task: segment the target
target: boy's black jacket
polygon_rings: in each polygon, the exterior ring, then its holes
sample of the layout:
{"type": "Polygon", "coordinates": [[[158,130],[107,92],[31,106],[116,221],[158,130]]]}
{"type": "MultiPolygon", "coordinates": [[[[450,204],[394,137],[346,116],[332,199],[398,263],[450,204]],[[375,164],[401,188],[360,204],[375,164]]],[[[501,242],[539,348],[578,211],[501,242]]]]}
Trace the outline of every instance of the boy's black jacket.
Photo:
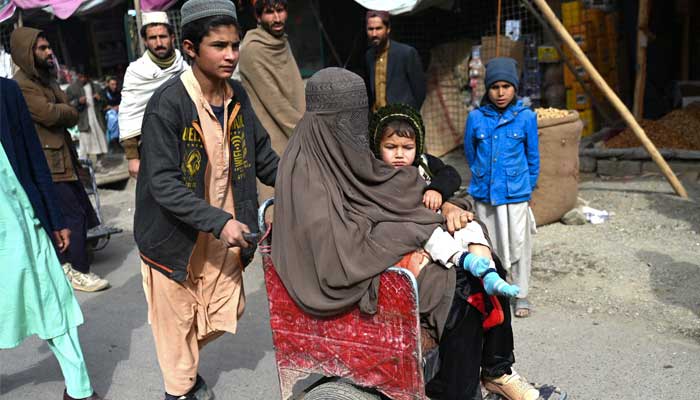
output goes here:
{"type": "MultiPolygon", "coordinates": [[[[166,82],[154,93],[147,106],[143,121],[140,151],[141,159],[136,191],[136,207],[134,221],[134,235],[142,258],[148,265],[176,281],[181,282],[187,278],[187,266],[199,232],[208,232],[218,238],[223,227],[233,216],[221,209],[211,206],[205,199],[205,173],[208,161],[201,137],[197,111],[178,75],[166,82]]],[[[264,184],[274,186],[279,158],[272,149],[269,136],[256,117],[244,88],[237,82],[229,80],[234,92],[234,98],[226,112],[230,115],[236,103],[240,103],[239,113],[229,122],[230,144],[230,169],[235,207],[235,218],[249,227],[252,232],[258,232],[256,176],[264,184]]],[[[241,258],[245,266],[251,261],[255,248],[242,249],[241,258]]]]}

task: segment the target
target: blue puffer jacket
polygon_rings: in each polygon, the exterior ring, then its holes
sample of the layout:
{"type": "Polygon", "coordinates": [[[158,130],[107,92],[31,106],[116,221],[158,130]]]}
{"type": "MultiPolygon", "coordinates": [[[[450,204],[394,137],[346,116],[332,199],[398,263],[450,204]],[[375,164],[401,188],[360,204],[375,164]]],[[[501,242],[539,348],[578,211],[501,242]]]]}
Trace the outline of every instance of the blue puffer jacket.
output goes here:
{"type": "Polygon", "coordinates": [[[491,103],[469,113],[464,138],[465,154],[472,173],[469,194],[477,200],[494,206],[528,201],[535,186],[539,175],[539,161],[538,138],[536,114],[519,101],[507,107],[502,113],[491,103]]]}

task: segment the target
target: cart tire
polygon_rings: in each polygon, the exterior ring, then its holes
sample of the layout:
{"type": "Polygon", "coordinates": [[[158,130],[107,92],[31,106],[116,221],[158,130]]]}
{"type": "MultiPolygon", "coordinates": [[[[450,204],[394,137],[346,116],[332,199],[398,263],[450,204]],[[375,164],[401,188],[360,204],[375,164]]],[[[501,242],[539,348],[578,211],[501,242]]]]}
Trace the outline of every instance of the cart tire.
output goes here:
{"type": "Polygon", "coordinates": [[[340,382],[327,382],[313,389],[302,398],[305,400],[378,400],[380,399],[379,395],[365,391],[348,383],[340,382]]]}

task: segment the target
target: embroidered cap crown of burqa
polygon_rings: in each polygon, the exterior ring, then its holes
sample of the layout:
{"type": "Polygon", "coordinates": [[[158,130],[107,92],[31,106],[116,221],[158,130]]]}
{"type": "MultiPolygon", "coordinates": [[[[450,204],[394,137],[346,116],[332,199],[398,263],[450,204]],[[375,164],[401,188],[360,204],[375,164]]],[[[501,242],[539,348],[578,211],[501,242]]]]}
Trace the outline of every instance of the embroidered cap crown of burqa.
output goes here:
{"type": "Polygon", "coordinates": [[[368,98],[362,77],[337,67],[318,71],[307,83],[306,94],[307,111],[299,122],[279,164],[275,188],[275,217],[272,254],[276,269],[290,295],[302,309],[309,313],[320,316],[337,314],[358,303],[363,312],[375,312],[380,273],[401,259],[403,255],[419,248],[442,221],[442,217],[422,206],[422,192],[425,185],[415,168],[394,168],[374,158],[368,142],[368,98]]]}

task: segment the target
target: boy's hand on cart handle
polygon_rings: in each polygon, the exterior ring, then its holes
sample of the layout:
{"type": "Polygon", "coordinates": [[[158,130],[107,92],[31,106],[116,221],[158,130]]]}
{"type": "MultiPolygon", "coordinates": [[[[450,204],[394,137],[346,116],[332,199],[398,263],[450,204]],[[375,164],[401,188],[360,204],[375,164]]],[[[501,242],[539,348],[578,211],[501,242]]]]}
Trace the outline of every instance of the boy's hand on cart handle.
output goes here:
{"type": "Polygon", "coordinates": [[[227,246],[232,247],[238,247],[247,248],[251,245],[247,242],[244,237],[244,233],[250,233],[248,226],[232,218],[225,224],[220,234],[220,238],[227,246]]]}
{"type": "Polygon", "coordinates": [[[60,253],[62,253],[66,251],[70,244],[70,237],[71,231],[66,228],[53,232],[54,237],[54,241],[60,253]]]}

